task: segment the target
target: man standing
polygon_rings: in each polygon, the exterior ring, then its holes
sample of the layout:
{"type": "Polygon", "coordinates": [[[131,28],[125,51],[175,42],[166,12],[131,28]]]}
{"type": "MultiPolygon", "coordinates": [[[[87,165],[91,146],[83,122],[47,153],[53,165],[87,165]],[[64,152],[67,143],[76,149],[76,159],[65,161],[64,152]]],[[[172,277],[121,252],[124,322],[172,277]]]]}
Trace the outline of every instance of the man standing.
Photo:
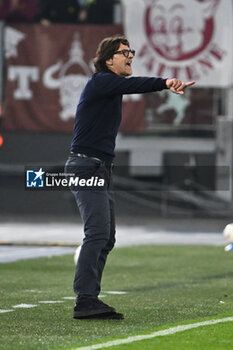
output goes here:
{"type": "Polygon", "coordinates": [[[132,60],[136,52],[130,49],[129,41],[124,37],[119,35],[113,37],[105,38],[99,45],[94,62],[96,72],[88,81],[81,95],[76,114],[73,140],[71,147],[71,153],[66,164],[66,173],[74,173],[79,178],[96,176],[103,178],[106,186],[101,190],[97,188],[91,189],[82,189],[75,187],[71,188],[77,202],[84,225],[84,238],[77,264],[74,282],[74,290],[77,296],[74,312],[74,318],[83,319],[91,318],[108,319],[124,319],[123,314],[117,312],[114,308],[109,306],[98,299],[101,287],[101,278],[108,254],[114,246],[115,240],[115,222],[113,194],[110,187],[111,180],[112,164],[114,157],[115,140],[121,120],[122,94],[144,93],[169,89],[176,94],[183,94],[185,88],[194,84],[195,82],[184,83],[178,79],[167,79],[148,77],[135,77],[125,78],[132,74],[132,60]]]}

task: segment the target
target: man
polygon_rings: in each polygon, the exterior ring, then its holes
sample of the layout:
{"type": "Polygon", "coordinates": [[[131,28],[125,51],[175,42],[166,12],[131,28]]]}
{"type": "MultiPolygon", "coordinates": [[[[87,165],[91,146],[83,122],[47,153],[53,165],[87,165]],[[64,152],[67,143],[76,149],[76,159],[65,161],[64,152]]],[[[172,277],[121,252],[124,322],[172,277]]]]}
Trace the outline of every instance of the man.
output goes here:
{"type": "Polygon", "coordinates": [[[114,202],[110,184],[111,180],[112,164],[114,157],[115,140],[121,120],[122,94],[143,93],[168,89],[177,94],[183,94],[185,88],[194,84],[195,82],[184,83],[177,79],[167,79],[148,77],[135,77],[125,78],[132,74],[132,60],[136,52],[130,49],[128,40],[122,36],[116,36],[105,39],[100,43],[94,61],[96,72],[89,80],[81,95],[76,114],[74,133],[71,149],[71,154],[66,164],[66,173],[73,173],[80,178],[87,178],[93,176],[105,179],[105,189],[82,189],[75,187],[71,188],[77,202],[84,225],[84,238],[77,264],[74,282],[74,290],[77,295],[76,304],[74,308],[74,318],[124,319],[123,314],[117,313],[115,309],[105,304],[98,299],[101,287],[101,279],[107,256],[114,246],[115,240],[115,225],[114,202]]]}

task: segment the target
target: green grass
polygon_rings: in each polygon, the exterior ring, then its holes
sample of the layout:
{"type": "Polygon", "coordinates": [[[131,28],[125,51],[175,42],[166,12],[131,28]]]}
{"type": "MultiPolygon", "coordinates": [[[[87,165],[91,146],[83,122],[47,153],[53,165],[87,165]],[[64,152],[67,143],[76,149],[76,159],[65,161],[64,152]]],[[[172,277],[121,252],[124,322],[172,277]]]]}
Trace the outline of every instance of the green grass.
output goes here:
{"type": "Polygon", "coordinates": [[[177,334],[170,335],[158,337],[146,340],[139,341],[128,344],[122,344],[117,346],[111,347],[108,349],[120,350],[118,349],[125,350],[184,350],[232,350],[233,330],[233,323],[223,323],[215,325],[203,327],[184,331],[177,334]]]}
{"type": "MultiPolygon", "coordinates": [[[[50,258],[45,258],[26,260],[14,263],[0,264],[0,309],[12,309],[13,305],[24,303],[39,305],[35,308],[29,309],[18,309],[10,313],[0,314],[0,349],[4,350],[57,349],[82,346],[136,334],[146,333],[178,324],[193,322],[208,318],[216,318],[220,315],[233,315],[233,291],[232,287],[233,267],[233,254],[224,252],[223,247],[177,246],[143,246],[145,247],[122,248],[115,249],[109,257],[105,271],[102,286],[102,290],[116,290],[127,291],[126,295],[107,295],[103,300],[125,314],[125,321],[75,320],[71,317],[74,301],[66,300],[61,304],[38,304],[39,300],[60,300],[67,296],[73,296],[72,285],[74,271],[73,256],[69,255],[50,258]]],[[[232,323],[228,323],[191,330],[177,334],[146,341],[142,348],[148,350],[154,348],[159,349],[230,349],[233,334],[232,323]],[[209,347],[216,336],[217,347],[209,347]],[[197,346],[206,341],[206,346],[197,346]],[[219,331],[213,332],[212,328],[219,331]]],[[[136,349],[140,346],[140,342],[133,345],[122,345],[114,349],[136,349]]]]}

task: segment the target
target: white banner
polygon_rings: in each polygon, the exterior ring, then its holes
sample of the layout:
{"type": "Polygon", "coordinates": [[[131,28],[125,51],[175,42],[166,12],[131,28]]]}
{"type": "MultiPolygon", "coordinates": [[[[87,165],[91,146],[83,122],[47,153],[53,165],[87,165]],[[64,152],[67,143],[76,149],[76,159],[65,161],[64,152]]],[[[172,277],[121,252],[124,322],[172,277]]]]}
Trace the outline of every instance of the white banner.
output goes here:
{"type": "Polygon", "coordinates": [[[195,80],[197,82],[196,87],[228,87],[233,84],[233,30],[232,19],[233,15],[232,0],[122,0],[124,8],[124,28],[125,34],[129,41],[131,48],[136,50],[133,68],[134,75],[158,76],[166,78],[170,78],[177,77],[185,81],[195,80]]]}

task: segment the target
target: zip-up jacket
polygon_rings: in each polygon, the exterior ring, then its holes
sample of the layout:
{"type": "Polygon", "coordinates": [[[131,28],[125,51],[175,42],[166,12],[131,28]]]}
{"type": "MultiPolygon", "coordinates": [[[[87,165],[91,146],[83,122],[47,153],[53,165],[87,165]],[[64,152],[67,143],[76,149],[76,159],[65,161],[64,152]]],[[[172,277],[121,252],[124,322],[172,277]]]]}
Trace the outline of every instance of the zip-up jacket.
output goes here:
{"type": "Polygon", "coordinates": [[[80,97],[76,112],[74,130],[74,134],[71,146],[71,152],[84,154],[88,156],[97,157],[106,161],[111,161],[114,157],[115,142],[122,115],[122,96],[125,94],[147,93],[167,89],[166,83],[166,79],[149,77],[131,77],[127,78],[119,76],[110,70],[102,72],[94,73],[87,83],[80,97]]]}

